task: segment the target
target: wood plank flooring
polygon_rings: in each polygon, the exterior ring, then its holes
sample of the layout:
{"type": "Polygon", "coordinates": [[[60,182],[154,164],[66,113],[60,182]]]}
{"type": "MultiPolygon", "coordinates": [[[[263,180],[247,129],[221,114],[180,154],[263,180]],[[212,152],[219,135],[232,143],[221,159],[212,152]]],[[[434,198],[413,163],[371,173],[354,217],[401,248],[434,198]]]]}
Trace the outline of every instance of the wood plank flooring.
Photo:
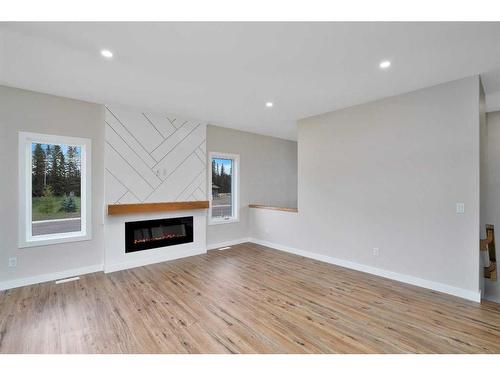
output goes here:
{"type": "Polygon", "coordinates": [[[0,292],[0,352],[5,353],[500,353],[500,305],[488,302],[475,303],[443,294],[247,243],[225,251],[211,251],[204,255],[109,274],[97,273],[84,276],[80,281],[61,284],[47,283],[0,292]]]}

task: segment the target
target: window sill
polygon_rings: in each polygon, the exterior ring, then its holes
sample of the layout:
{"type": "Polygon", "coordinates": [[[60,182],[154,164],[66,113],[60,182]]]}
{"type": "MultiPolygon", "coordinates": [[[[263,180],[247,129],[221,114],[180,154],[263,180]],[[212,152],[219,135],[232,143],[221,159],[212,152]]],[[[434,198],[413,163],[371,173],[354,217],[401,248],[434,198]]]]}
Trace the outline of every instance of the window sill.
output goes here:
{"type": "Polygon", "coordinates": [[[18,244],[18,248],[22,248],[37,247],[58,244],[62,243],[77,242],[91,240],[92,238],[90,234],[83,235],[79,233],[71,236],[51,237],[29,240],[31,241],[20,241],[18,244]]]}
{"type": "Polygon", "coordinates": [[[224,220],[217,220],[209,219],[208,221],[208,225],[217,225],[224,224],[237,223],[240,221],[239,218],[230,218],[232,219],[224,220]]]}

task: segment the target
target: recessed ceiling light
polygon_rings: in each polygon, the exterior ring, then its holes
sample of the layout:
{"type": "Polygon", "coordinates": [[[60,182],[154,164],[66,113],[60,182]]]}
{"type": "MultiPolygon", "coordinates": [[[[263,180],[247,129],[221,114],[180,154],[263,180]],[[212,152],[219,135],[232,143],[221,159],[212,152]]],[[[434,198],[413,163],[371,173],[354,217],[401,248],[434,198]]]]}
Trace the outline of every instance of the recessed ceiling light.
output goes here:
{"type": "Polygon", "coordinates": [[[269,108],[273,107],[273,102],[267,102],[266,101],[265,106],[269,108]]]}
{"type": "Polygon", "coordinates": [[[390,67],[391,66],[391,62],[388,60],[383,60],[385,61],[380,62],[379,67],[382,69],[386,69],[390,67]]]}
{"type": "Polygon", "coordinates": [[[104,49],[106,50],[101,50],[101,55],[104,57],[109,59],[113,57],[113,53],[109,50],[104,49]]]}

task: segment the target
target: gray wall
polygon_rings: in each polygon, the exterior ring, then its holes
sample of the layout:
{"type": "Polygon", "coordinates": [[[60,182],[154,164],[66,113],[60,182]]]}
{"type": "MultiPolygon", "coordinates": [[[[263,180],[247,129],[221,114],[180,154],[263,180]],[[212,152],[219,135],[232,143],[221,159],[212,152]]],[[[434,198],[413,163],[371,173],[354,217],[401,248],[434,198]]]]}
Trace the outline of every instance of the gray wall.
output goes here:
{"type": "Polygon", "coordinates": [[[207,129],[207,157],[209,152],[219,152],[240,154],[240,222],[208,226],[207,235],[207,246],[248,237],[248,204],[253,203],[289,207],[296,207],[297,203],[297,142],[249,133],[216,126],[209,125],[207,129]]]}
{"type": "MultiPolygon", "coordinates": [[[[481,218],[482,224],[491,224],[495,225],[497,241],[497,260],[499,256],[500,232],[500,112],[487,113],[486,128],[482,144],[485,156],[482,172],[481,218]]],[[[500,302],[500,281],[492,282],[485,280],[485,297],[500,302]]]]}
{"type": "Polygon", "coordinates": [[[479,288],[479,86],[479,77],[472,77],[429,88],[305,119],[299,122],[298,147],[299,160],[298,165],[298,214],[288,214],[286,221],[278,220],[276,214],[255,213],[252,235],[270,243],[275,243],[306,251],[430,281],[478,294],[479,288]],[[465,214],[456,214],[456,202],[465,202],[465,214]],[[373,255],[373,248],[379,248],[379,256],[373,255]]]}
{"type": "Polygon", "coordinates": [[[31,277],[79,268],[103,265],[103,177],[104,107],[100,105],[17,89],[0,86],[0,204],[1,208],[0,223],[0,281],[31,277]],[[17,243],[18,219],[18,131],[25,131],[68,136],[84,137],[92,139],[92,240],[19,249],[17,243]],[[18,264],[16,268],[8,268],[8,257],[18,257],[18,264]]]}

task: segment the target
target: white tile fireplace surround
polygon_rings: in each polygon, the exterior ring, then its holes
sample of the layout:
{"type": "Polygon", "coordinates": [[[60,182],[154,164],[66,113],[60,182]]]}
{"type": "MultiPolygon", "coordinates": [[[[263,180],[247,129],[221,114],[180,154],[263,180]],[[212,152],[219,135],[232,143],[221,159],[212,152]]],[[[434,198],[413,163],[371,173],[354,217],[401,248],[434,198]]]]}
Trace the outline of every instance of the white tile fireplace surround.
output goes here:
{"type": "Polygon", "coordinates": [[[105,115],[106,124],[105,139],[105,196],[107,204],[124,203],[141,203],[206,200],[206,123],[196,120],[182,119],[178,116],[166,114],[155,114],[116,107],[107,107],[105,115]]]}
{"type": "MultiPolygon", "coordinates": [[[[127,108],[107,107],[105,117],[106,121],[105,170],[105,198],[107,204],[147,203],[199,201],[207,199],[206,186],[207,161],[206,156],[206,123],[169,114],[155,114],[127,108]]],[[[206,208],[195,210],[172,211],[118,215],[108,215],[105,219],[105,239],[104,272],[111,272],[198,254],[206,252],[206,208]],[[128,253],[125,252],[125,222],[181,217],[193,216],[194,242],[128,253]]]]}
{"type": "Polygon", "coordinates": [[[151,213],[110,216],[106,219],[104,270],[106,273],[185,257],[205,253],[206,251],[206,209],[192,210],[151,213]],[[193,216],[193,242],[152,249],[145,250],[129,253],[125,253],[125,222],[161,219],[168,218],[185,217],[188,216],[193,216]]]}

